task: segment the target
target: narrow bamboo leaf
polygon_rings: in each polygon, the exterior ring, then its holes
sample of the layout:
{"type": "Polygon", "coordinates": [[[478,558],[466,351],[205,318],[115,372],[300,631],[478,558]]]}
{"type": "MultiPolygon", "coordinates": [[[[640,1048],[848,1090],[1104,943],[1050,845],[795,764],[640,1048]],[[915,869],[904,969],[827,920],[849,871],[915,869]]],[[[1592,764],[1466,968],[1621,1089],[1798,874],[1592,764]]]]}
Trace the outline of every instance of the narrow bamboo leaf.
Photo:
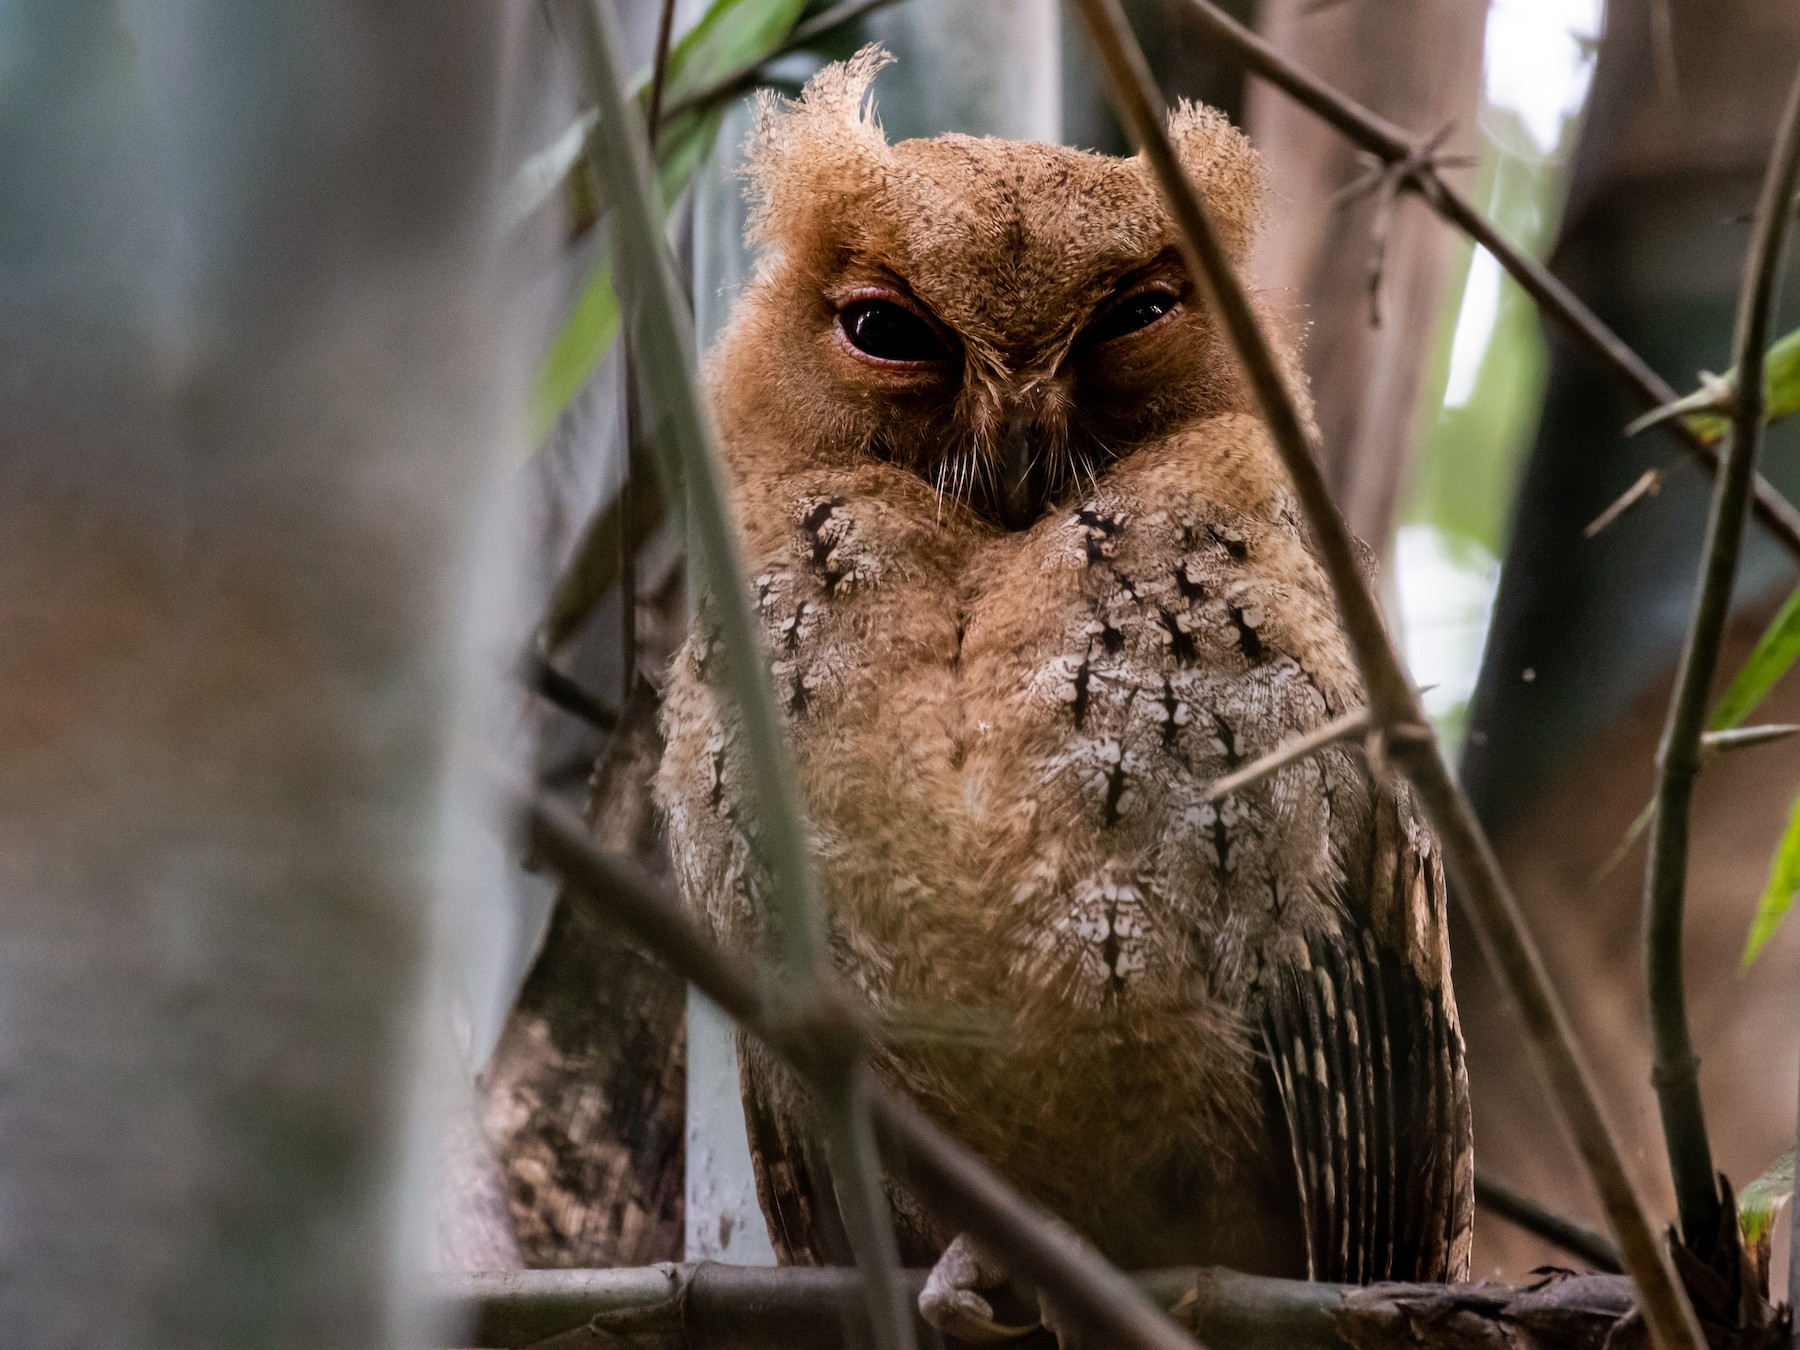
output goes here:
{"type": "Polygon", "coordinates": [[[553,428],[561,414],[580,391],[618,332],[620,315],[609,262],[601,260],[537,371],[529,403],[529,444],[536,447],[553,428]]]}
{"type": "Polygon", "coordinates": [[[1764,892],[1759,902],[1742,960],[1743,968],[1751,965],[1777,929],[1791,907],[1796,890],[1800,890],[1800,800],[1797,800],[1777,850],[1764,892]]]}
{"type": "Polygon", "coordinates": [[[769,53],[786,38],[805,8],[805,0],[715,0],[697,24],[677,42],[670,55],[666,97],[671,102],[769,53]]]}
{"type": "MultiPolygon", "coordinates": [[[[672,100],[764,55],[785,39],[803,11],[806,0],[715,0],[704,16],[670,51],[667,98],[672,100]]],[[[608,264],[601,262],[558,334],[536,377],[529,406],[529,445],[539,444],[584,385],[618,333],[618,308],[608,264]]],[[[717,138],[723,109],[694,109],[663,126],[657,141],[656,172],[664,210],[672,206],[717,138]]],[[[555,171],[551,186],[565,178],[580,156],[568,157],[566,143],[573,134],[580,149],[593,137],[593,114],[586,114],[561,140],[526,164],[509,200],[509,215],[528,202],[527,213],[543,200],[544,178],[555,171]]],[[[641,107],[648,101],[647,77],[636,92],[641,107]]]]}
{"type": "Polygon", "coordinates": [[[1795,1176],[1795,1151],[1790,1149],[1771,1165],[1767,1171],[1743,1188],[1738,1197],[1738,1211],[1740,1231],[1746,1247],[1754,1247],[1768,1239],[1778,1218],[1791,1199],[1795,1176]]]}
{"type": "Polygon", "coordinates": [[[1708,725],[1709,730],[1717,731],[1739,726],[1800,656],[1800,589],[1796,589],[1770,623],[1716,707],[1708,725]]]}
{"type": "Polygon", "coordinates": [[[503,197],[501,205],[501,233],[509,233],[550,199],[585,153],[586,142],[597,120],[597,114],[591,109],[584,112],[549,146],[528,158],[519,168],[503,197]]]}

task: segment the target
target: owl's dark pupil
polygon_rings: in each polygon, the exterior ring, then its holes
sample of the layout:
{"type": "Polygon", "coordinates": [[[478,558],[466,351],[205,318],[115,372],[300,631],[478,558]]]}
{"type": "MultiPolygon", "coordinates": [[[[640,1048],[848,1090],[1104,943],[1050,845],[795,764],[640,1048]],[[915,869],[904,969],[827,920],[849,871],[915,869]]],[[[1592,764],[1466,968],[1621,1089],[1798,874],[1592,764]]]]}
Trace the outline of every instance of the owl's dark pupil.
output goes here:
{"type": "Polygon", "coordinates": [[[1104,342],[1145,328],[1169,312],[1176,303],[1175,296],[1160,290],[1147,290],[1131,296],[1104,313],[1088,327],[1085,336],[1090,343],[1104,342]]]}
{"type": "Polygon", "coordinates": [[[940,360],[946,356],[944,345],[935,331],[924,321],[902,305],[882,300],[865,300],[852,305],[839,317],[845,334],[853,345],[868,355],[882,360],[912,362],[940,360]]]}

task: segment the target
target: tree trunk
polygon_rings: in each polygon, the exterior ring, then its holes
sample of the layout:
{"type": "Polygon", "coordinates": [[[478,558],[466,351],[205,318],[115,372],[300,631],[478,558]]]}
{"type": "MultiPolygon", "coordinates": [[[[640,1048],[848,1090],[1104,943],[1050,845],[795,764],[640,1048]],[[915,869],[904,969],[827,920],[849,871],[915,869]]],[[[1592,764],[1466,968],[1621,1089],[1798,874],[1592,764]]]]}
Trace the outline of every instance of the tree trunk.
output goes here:
{"type": "MultiPolygon", "coordinates": [[[[1654,757],[1697,569],[1709,482],[1659,433],[1627,441],[1619,429],[1637,412],[1583,354],[1554,341],[1544,418],[1521,488],[1467,744],[1464,772],[1592,1059],[1640,1185],[1660,1212],[1673,1214],[1650,1072],[1641,932],[1642,846],[1602,881],[1594,875],[1652,794],[1654,757]],[[1666,467],[1665,487],[1590,542],[1582,529],[1649,466],[1666,467]]],[[[1800,9],[1748,0],[1668,0],[1672,42],[1660,52],[1651,6],[1619,0],[1609,10],[1554,267],[1592,307],[1679,388],[1691,387],[1697,368],[1724,369],[1747,226],[1732,218],[1753,202],[1785,91],[1800,61],[1800,9]],[[1674,88],[1656,78],[1673,57],[1674,88]]],[[[1745,978],[1736,971],[1751,913],[1800,774],[1800,755],[1790,743],[1710,761],[1699,782],[1688,898],[1688,995],[1717,1165],[1741,1186],[1792,1140],[1796,1040],[1791,992],[1800,974],[1793,932],[1783,934],[1745,978]]],[[[1465,932],[1453,931],[1481,1160],[1498,1174],[1562,1208],[1596,1215],[1560,1134],[1544,1129],[1545,1108],[1506,1012],[1465,932]]],[[[1742,608],[1720,670],[1730,678],[1795,569],[1760,530],[1747,546],[1739,586],[1742,608]]],[[[1551,1254],[1490,1220],[1477,1233],[1477,1269],[1525,1269],[1551,1254]]],[[[1791,423],[1772,432],[1762,465],[1790,496],[1800,485],[1800,437],[1791,423]]],[[[1791,720],[1800,710],[1790,683],[1754,719],[1791,720]]]]}

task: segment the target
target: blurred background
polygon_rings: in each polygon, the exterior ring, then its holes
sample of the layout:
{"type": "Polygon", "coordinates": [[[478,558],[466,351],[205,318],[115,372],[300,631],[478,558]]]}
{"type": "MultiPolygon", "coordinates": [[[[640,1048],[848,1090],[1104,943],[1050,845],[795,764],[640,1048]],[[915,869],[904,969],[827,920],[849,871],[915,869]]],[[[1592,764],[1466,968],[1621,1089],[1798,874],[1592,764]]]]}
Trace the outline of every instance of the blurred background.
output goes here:
{"type": "MultiPolygon", "coordinates": [[[[335,1344],[424,1337],[393,1292],[409,1269],[771,1259],[749,1180],[728,1028],[490,830],[481,775],[496,762],[587,812],[602,843],[661,865],[648,801],[658,669],[683,629],[682,523],[646,467],[657,427],[626,389],[602,198],[582,161],[588,68],[566,1],[287,6],[0,3],[0,400],[0,917],[0,1316],[54,1344],[335,1344]],[[99,1264],[119,1274],[98,1294],[69,1273],[99,1264]]],[[[1545,323],[1499,265],[1410,197],[1350,191],[1369,168],[1341,136],[1234,64],[1182,0],[1129,0],[1164,92],[1225,107],[1267,156],[1274,194],[1254,277],[1304,337],[1333,490],[1379,559],[1390,619],[1515,884],[1655,1208],[1673,1213],[1649,1077],[1640,948],[1641,844],[1615,857],[1644,804],[1695,573],[1707,484],[1669,437],[1621,431],[1641,409],[1545,323]],[[1649,469],[1661,484],[1591,538],[1587,527],[1649,469]]],[[[1478,204],[1680,390],[1725,367],[1749,212],[1800,46],[1800,11],[1750,0],[1232,0],[1225,7],[1323,79],[1441,150],[1478,204]]],[[[891,138],[955,130],[1125,150],[1071,16],[1052,0],[904,0],[838,7],[805,0],[678,0],[658,157],[673,247],[691,286],[702,344],[720,327],[746,271],[736,161],[749,116],[718,79],[776,52],[755,78],[791,93],[818,65],[879,39],[900,59],[875,85],[891,138]]],[[[1800,1052],[1800,939],[1785,931],[1743,972],[1743,940],[1800,783],[1793,742],[1718,759],[1700,780],[1689,906],[1689,997],[1719,1166],[1741,1186],[1792,1142],[1800,1052]]],[[[1482,1169],[1595,1226],[1600,1218],[1477,950],[1459,930],[1455,954],[1482,1169]]],[[[1723,671],[1734,672],[1796,580],[1793,559],[1753,530],[1723,671]]],[[[1477,1224],[1477,1276],[1567,1259],[1488,1215],[1477,1224]]],[[[661,4],[618,0],[640,86],[648,86],[661,4]]],[[[1793,427],[1771,432],[1764,473],[1800,495],[1793,427]]],[[[1800,690],[1779,685],[1757,720],[1800,721],[1800,690]]]]}

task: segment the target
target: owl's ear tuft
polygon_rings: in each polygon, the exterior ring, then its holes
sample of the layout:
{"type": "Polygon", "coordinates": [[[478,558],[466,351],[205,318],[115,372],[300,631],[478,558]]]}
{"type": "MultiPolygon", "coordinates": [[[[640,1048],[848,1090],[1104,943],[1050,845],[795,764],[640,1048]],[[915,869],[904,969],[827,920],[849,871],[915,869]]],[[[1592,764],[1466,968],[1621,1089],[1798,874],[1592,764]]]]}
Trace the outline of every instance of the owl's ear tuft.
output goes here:
{"type": "Polygon", "coordinates": [[[1266,184],[1262,160],[1245,135],[1219,110],[1183,99],[1169,115],[1168,133],[1181,162],[1202,192],[1234,261],[1243,265],[1260,222],[1266,184]]]}
{"type": "Polygon", "coordinates": [[[756,123],[746,150],[747,196],[751,204],[750,237],[764,251],[808,236],[807,221],[824,221],[823,204],[841,205],[845,197],[855,196],[877,176],[889,149],[868,93],[873,79],[894,58],[878,45],[870,43],[847,60],[823,68],[811,78],[796,101],[764,91],[758,98],[756,123]]]}

